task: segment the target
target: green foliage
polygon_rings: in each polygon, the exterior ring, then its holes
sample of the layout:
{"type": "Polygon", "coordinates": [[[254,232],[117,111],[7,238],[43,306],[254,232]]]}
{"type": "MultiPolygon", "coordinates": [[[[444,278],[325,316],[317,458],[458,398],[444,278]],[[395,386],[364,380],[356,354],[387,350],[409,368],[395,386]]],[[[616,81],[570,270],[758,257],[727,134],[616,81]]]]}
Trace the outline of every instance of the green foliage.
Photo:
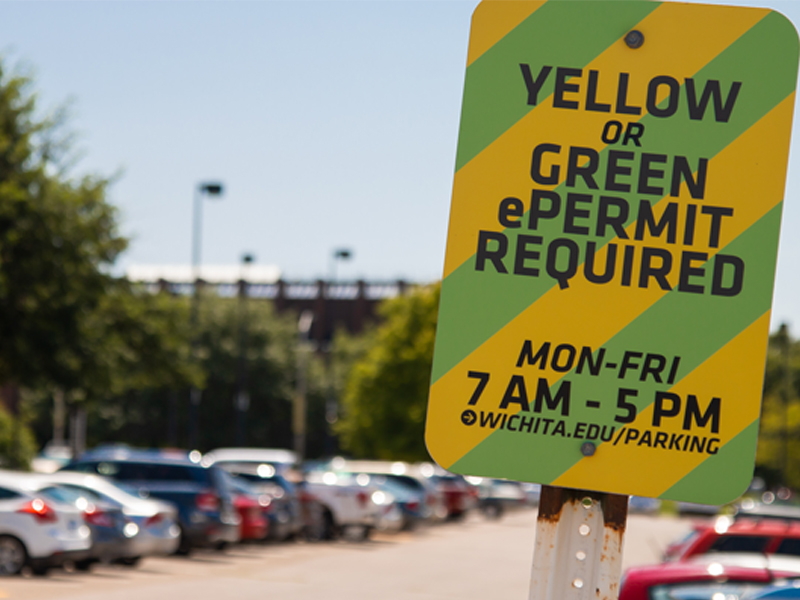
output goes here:
{"type": "Polygon", "coordinates": [[[3,312],[0,329],[0,383],[13,382],[22,385],[37,385],[45,381],[69,388],[77,383],[72,362],[79,349],[83,319],[98,306],[109,280],[107,270],[128,242],[117,233],[115,209],[104,201],[109,180],[92,177],[72,181],[64,176],[61,167],[68,146],[66,138],[60,137],[63,117],[37,119],[36,96],[30,91],[31,80],[25,76],[8,74],[6,64],[0,60],[0,306],[3,312]]]}
{"type": "Polygon", "coordinates": [[[337,426],[343,448],[355,456],[391,460],[429,460],[424,441],[424,422],[426,413],[440,290],[440,285],[415,290],[411,294],[386,302],[380,309],[384,322],[375,332],[363,357],[354,364],[346,384],[343,400],[344,413],[337,426]]]}
{"type": "MultiPolygon", "coordinates": [[[[297,325],[295,315],[276,315],[271,302],[251,299],[243,305],[240,298],[220,298],[210,294],[202,296],[197,327],[199,366],[196,372],[191,369],[176,370],[176,364],[186,367],[192,336],[186,330],[174,331],[169,335],[158,327],[176,327],[175,323],[187,324],[188,299],[163,295],[150,298],[152,311],[166,304],[179,311],[176,319],[158,311],[151,323],[153,329],[146,334],[142,332],[138,347],[157,346],[162,354],[145,359],[149,362],[138,372],[130,364],[119,372],[127,375],[116,388],[117,393],[89,407],[88,446],[106,442],[123,442],[142,447],[187,446],[189,441],[189,425],[190,413],[188,391],[190,380],[202,386],[202,400],[199,407],[199,449],[205,451],[235,443],[237,381],[240,367],[240,344],[244,332],[246,377],[245,386],[250,398],[245,427],[245,444],[251,446],[292,447],[292,402],[296,380],[297,325]],[[171,348],[172,358],[163,352],[171,348]],[[163,339],[176,343],[164,344],[163,339]]],[[[324,428],[324,391],[325,373],[321,359],[312,356],[309,362],[309,457],[321,454],[324,428]]]]}
{"type": "Polygon", "coordinates": [[[772,487],[782,484],[800,490],[800,343],[790,337],[788,327],[782,326],[778,331],[770,336],[767,358],[757,457],[758,473],[765,478],[772,487]]]}
{"type": "Polygon", "coordinates": [[[246,319],[245,328],[246,388],[249,392],[250,402],[247,417],[245,442],[249,445],[291,447],[291,399],[293,391],[295,331],[296,327],[290,316],[279,317],[274,314],[272,303],[250,300],[243,306],[240,299],[227,299],[208,296],[202,299],[200,349],[207,380],[200,409],[200,433],[199,444],[202,450],[233,445],[235,441],[235,405],[242,319],[246,319]]]}
{"type": "Polygon", "coordinates": [[[37,444],[31,429],[21,424],[4,409],[0,409],[0,467],[5,468],[26,468],[36,453],[37,444]]]}
{"type": "MultiPolygon", "coordinates": [[[[117,230],[117,210],[105,200],[110,179],[94,176],[70,178],[71,136],[65,132],[65,114],[62,110],[42,118],[30,77],[11,71],[6,62],[0,58],[0,316],[0,389],[4,389],[8,407],[17,412],[20,389],[28,399],[23,408],[33,412],[33,422],[43,444],[49,439],[49,408],[54,390],[62,390],[73,408],[80,405],[94,409],[110,397],[128,395],[133,391],[202,383],[200,371],[189,360],[189,330],[185,302],[146,293],[109,274],[114,262],[128,244],[117,230]]],[[[24,455],[25,428],[19,423],[14,457],[24,455]]],[[[0,460],[9,457],[0,441],[0,460]]]]}

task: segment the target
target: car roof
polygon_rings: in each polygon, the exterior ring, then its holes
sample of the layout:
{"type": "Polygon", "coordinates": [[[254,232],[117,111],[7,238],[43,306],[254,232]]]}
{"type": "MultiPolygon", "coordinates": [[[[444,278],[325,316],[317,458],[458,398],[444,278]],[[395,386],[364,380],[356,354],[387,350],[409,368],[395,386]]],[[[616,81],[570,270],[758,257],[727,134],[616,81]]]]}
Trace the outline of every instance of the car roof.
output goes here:
{"type": "MultiPolygon", "coordinates": [[[[141,449],[115,445],[106,447],[103,446],[88,450],[75,459],[69,464],[94,461],[134,461],[167,464],[180,464],[188,466],[201,466],[199,452],[195,461],[189,457],[194,455],[186,450],[176,449],[141,449]]],[[[66,468],[68,471],[69,463],[66,468]]]]}
{"type": "Polygon", "coordinates": [[[707,523],[697,528],[702,532],[715,531],[720,535],[762,535],[796,537],[800,537],[800,522],[792,520],[769,518],[764,519],[749,517],[740,517],[733,520],[728,517],[721,517],[714,523],[707,523]]]}
{"type": "Polygon", "coordinates": [[[768,582],[773,580],[774,574],[764,565],[728,564],[724,561],[713,561],[708,563],[691,561],[681,562],[672,562],[649,565],[642,565],[629,567],[624,576],[626,585],[650,585],[697,581],[706,581],[718,579],[725,579],[735,581],[745,581],[768,582]]]}
{"type": "Polygon", "coordinates": [[[298,462],[297,454],[291,450],[279,448],[217,448],[203,455],[203,464],[212,464],[215,462],[232,461],[239,462],[256,462],[286,464],[294,464],[298,462]]]}
{"type": "Polygon", "coordinates": [[[779,555],[758,553],[736,552],[717,552],[698,555],[689,558],[684,564],[707,566],[720,564],[732,568],[746,568],[765,569],[781,576],[787,576],[800,575],[800,557],[789,555],[779,555]]]}

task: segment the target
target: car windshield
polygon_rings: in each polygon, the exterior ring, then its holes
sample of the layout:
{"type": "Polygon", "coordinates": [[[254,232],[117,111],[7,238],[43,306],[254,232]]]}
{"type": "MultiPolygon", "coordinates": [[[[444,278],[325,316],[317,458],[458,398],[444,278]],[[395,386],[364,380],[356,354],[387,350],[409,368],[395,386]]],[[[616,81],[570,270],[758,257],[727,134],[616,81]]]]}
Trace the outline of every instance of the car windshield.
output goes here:
{"type": "Polygon", "coordinates": [[[83,495],[77,491],[60,486],[54,486],[56,485],[43,488],[38,492],[47,498],[63,503],[68,504],[75,505],[83,499],[85,503],[85,495],[83,495]]]}
{"type": "Polygon", "coordinates": [[[420,491],[411,488],[391,478],[378,475],[379,476],[372,476],[370,482],[375,484],[388,491],[401,501],[407,501],[418,500],[420,495],[420,491]]]}
{"type": "Polygon", "coordinates": [[[237,477],[245,480],[257,486],[262,485],[276,485],[291,495],[295,494],[294,486],[290,482],[280,475],[275,475],[268,477],[263,477],[253,473],[232,473],[237,477]]]}
{"type": "Polygon", "coordinates": [[[650,589],[649,600],[739,600],[746,594],[763,588],[764,584],[733,582],[724,583],[716,582],[662,585],[650,589]]]}
{"type": "Polygon", "coordinates": [[[239,493],[250,494],[257,493],[252,484],[246,479],[240,476],[229,473],[221,469],[220,473],[225,485],[239,493]]]}

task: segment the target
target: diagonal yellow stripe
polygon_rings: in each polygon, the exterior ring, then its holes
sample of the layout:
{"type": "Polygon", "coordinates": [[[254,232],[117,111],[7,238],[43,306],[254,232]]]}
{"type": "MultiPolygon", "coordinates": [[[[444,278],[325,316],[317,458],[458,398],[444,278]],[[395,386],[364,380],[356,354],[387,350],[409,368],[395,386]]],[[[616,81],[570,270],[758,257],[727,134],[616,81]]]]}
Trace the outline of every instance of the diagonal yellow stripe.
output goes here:
{"type": "Polygon", "coordinates": [[[545,3],[545,1],[484,0],[478,6],[473,13],[467,64],[469,66],[545,3]],[[485,10],[491,10],[492,18],[488,19],[480,15],[485,10]],[[486,6],[491,3],[491,7],[486,6]]]}
{"type": "MultiPolygon", "coordinates": [[[[685,401],[688,394],[694,394],[703,409],[713,397],[721,398],[720,435],[716,436],[706,429],[689,432],[682,430],[682,418],[663,418],[658,429],[669,435],[695,434],[701,437],[720,437],[720,448],[759,418],[760,403],[752,401],[761,397],[761,379],[752,377],[753,357],[765,356],[769,330],[770,315],[769,311],[671,389],[685,401]]],[[[651,497],[658,497],[707,459],[710,455],[693,452],[683,452],[638,446],[632,441],[630,445],[605,443],[599,446],[594,457],[583,459],[552,483],[557,486],[593,489],[625,489],[631,487],[631,473],[636,473],[636,494],[651,497]]],[[[628,426],[642,431],[652,428],[653,409],[652,404],[637,416],[636,421],[628,426]]]]}
{"type": "MultiPolygon", "coordinates": [[[[497,219],[497,208],[503,197],[514,196],[527,203],[533,183],[529,175],[532,149],[537,143],[569,140],[571,145],[589,147],[601,152],[605,147],[600,138],[603,127],[610,117],[608,113],[551,109],[547,101],[543,102],[455,174],[444,270],[445,278],[475,254],[480,229],[503,230],[497,219]]],[[[697,72],[767,14],[768,10],[743,10],[739,7],[691,5],[692,18],[687,18],[687,4],[664,2],[637,26],[647,37],[648,43],[634,53],[620,40],[596,58],[583,71],[596,70],[600,73],[597,97],[600,102],[615,97],[617,79],[602,74],[631,73],[629,104],[644,106],[647,85],[640,84],[660,75],[670,75],[679,80],[697,72]],[[725,27],[709,29],[708,22],[725,22],[725,27]],[[668,32],[668,35],[647,35],[653,31],[668,32]]],[[[524,82],[520,75],[520,95],[525,96],[524,82]]]]}
{"type": "MultiPolygon", "coordinates": [[[[520,340],[525,338],[599,348],[665,294],[656,285],[646,289],[591,284],[577,276],[566,290],[553,288],[445,375],[432,386],[426,431],[430,451],[442,467],[450,466],[485,439],[492,430],[475,427],[462,427],[452,430],[475,387],[476,380],[466,377],[469,370],[491,372],[493,377],[484,393],[488,397],[500,397],[512,374],[520,351],[520,340]],[[493,382],[502,389],[493,389],[493,382]]],[[[733,207],[735,217],[721,229],[720,249],[733,240],[783,199],[786,159],[794,101],[793,93],[710,161],[705,203],[733,207]]],[[[667,247],[662,240],[645,239],[641,242],[624,241],[632,244],[667,247]]],[[[703,241],[699,235],[693,250],[708,252],[710,257],[718,250],[702,246],[703,241]]],[[[562,375],[544,369],[539,376],[548,378],[552,386],[562,375]]],[[[631,226],[627,231],[633,238],[631,226]]]]}

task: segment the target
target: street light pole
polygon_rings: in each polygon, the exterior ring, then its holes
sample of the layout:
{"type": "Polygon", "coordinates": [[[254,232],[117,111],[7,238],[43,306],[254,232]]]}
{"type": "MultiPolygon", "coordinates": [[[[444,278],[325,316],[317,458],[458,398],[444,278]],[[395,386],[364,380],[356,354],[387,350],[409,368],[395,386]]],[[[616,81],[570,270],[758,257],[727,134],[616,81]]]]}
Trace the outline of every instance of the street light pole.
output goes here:
{"type": "Polygon", "coordinates": [[[337,261],[342,260],[349,260],[352,256],[352,250],[341,248],[333,251],[329,268],[329,285],[330,285],[336,282],[337,261]]]}
{"type": "MultiPolygon", "coordinates": [[[[197,332],[198,327],[200,294],[199,296],[200,279],[202,224],[202,202],[204,198],[222,197],[223,185],[218,182],[204,182],[196,186],[193,200],[192,263],[193,292],[190,309],[190,317],[191,333],[193,337],[192,344],[192,353],[194,361],[198,360],[199,337],[197,332]]],[[[189,434],[189,447],[194,450],[198,444],[198,414],[202,393],[200,389],[193,387],[190,391],[189,434]]]]}
{"type": "MultiPolygon", "coordinates": [[[[327,456],[332,456],[336,451],[336,438],[333,431],[333,426],[338,420],[338,403],[336,395],[334,376],[334,369],[331,340],[327,345],[326,352],[326,369],[327,381],[325,417],[326,421],[326,429],[324,447],[324,451],[327,456]]],[[[351,250],[344,248],[340,248],[333,251],[331,258],[331,263],[328,286],[328,301],[334,300],[330,291],[336,280],[337,269],[336,271],[337,262],[351,259],[353,254],[351,250]]]]}
{"type": "Polygon", "coordinates": [[[254,259],[253,254],[244,254],[242,258],[242,272],[239,284],[239,344],[237,372],[237,390],[235,399],[236,421],[235,445],[240,447],[245,446],[245,431],[246,415],[249,408],[250,399],[247,387],[247,360],[248,314],[247,310],[248,286],[246,267],[252,263],[254,259]]]}
{"type": "Polygon", "coordinates": [[[297,329],[296,365],[297,369],[295,395],[293,405],[293,424],[294,448],[298,461],[302,461],[305,455],[306,435],[306,404],[308,359],[313,345],[310,339],[310,333],[314,318],[313,311],[307,310],[302,312],[298,320],[297,329]]]}

